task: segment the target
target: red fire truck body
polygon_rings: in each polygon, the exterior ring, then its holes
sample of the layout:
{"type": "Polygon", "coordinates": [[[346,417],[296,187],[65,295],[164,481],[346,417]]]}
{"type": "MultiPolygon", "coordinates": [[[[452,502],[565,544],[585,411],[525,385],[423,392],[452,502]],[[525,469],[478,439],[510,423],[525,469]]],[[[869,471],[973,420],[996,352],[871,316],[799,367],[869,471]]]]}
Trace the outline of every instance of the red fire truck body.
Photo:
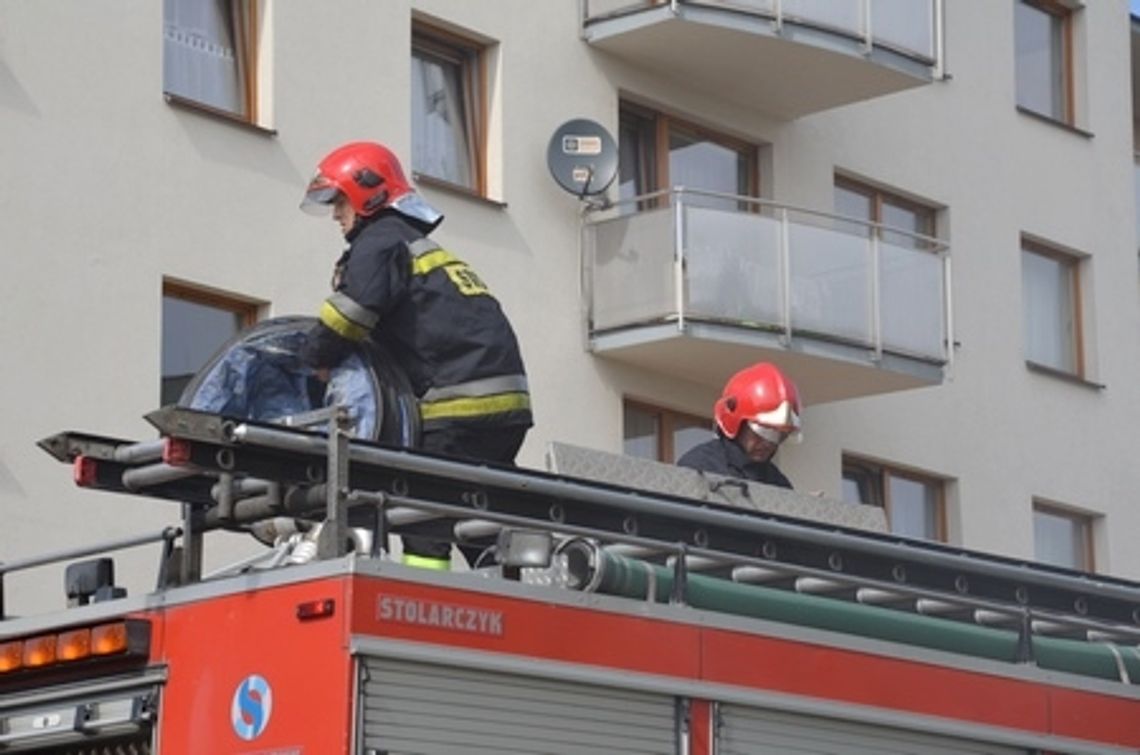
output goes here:
{"type": "MultiPolygon", "coordinates": [[[[672,591],[687,580],[678,564],[637,567],[627,588],[580,590],[481,570],[441,572],[409,567],[365,553],[349,553],[299,564],[247,570],[203,581],[187,580],[143,596],[113,597],[48,615],[0,620],[0,753],[119,753],[289,755],[436,753],[924,753],[1123,753],[1140,751],[1140,689],[1130,683],[1140,658],[1132,643],[1026,639],[1041,661],[1003,659],[1003,651],[955,652],[926,637],[909,638],[862,628],[863,617],[892,609],[859,606],[829,629],[812,613],[842,601],[824,597],[788,605],[805,621],[774,620],[743,605],[756,587],[726,594],[728,611],[702,607],[699,590],[719,591],[721,579],[690,574],[686,590],[672,591]]],[[[520,495],[562,481],[523,472],[470,470],[485,492],[498,483],[520,495]]],[[[425,480],[463,479],[463,466],[408,454],[401,463],[425,480]]],[[[87,435],[65,456],[113,462],[87,435]]],[[[480,516],[496,517],[495,490],[477,508],[480,516]]],[[[944,619],[924,618],[915,630],[937,632],[944,619]]],[[[965,647],[1006,635],[964,634],[965,647]]],[[[368,478],[364,459],[354,456],[353,478],[368,478]]],[[[202,470],[193,452],[174,465],[202,470]]],[[[576,482],[559,499],[571,511],[576,482]]],[[[572,516],[562,512],[557,526],[573,530],[572,516]]],[[[765,606],[785,599],[774,593],[760,593],[765,606]]],[[[1128,585],[1113,583],[1112,595],[1127,595],[1128,585]]],[[[410,501],[409,486],[387,485],[410,501]]]]}
{"type": "Polygon", "coordinates": [[[488,751],[551,752],[673,752],[677,736],[689,753],[782,751],[775,731],[784,737],[854,753],[858,742],[894,741],[902,752],[1133,752],[1140,749],[1140,692],[1129,686],[939,653],[752,620],[731,619],[688,608],[586,594],[552,594],[548,588],[492,581],[473,573],[438,574],[352,558],[172,590],[155,605],[129,599],[72,610],[67,616],[10,622],[22,638],[126,618],[146,626],[150,653],[131,670],[118,665],[109,677],[81,664],[56,680],[58,699],[48,699],[49,684],[25,687],[28,706],[19,706],[20,691],[0,696],[9,726],[1,751],[23,752],[10,724],[29,741],[70,741],[79,753],[84,739],[127,729],[165,755],[488,751]],[[142,716],[132,725],[91,720],[88,734],[76,730],[76,709],[115,691],[121,696],[151,696],[152,720],[142,716]],[[750,717],[771,730],[751,744],[744,730],[750,717]]]}

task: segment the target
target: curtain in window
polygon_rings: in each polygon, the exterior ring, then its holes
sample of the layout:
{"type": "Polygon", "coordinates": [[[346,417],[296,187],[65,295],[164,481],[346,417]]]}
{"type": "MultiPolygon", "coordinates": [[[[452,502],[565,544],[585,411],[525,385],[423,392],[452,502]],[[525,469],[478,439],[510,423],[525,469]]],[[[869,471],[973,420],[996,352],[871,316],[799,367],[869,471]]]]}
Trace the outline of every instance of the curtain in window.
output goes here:
{"type": "Polygon", "coordinates": [[[470,130],[461,79],[461,65],[416,53],[413,57],[412,87],[413,168],[419,172],[470,188],[475,188],[471,160],[470,130]]]}
{"type": "MultiPolygon", "coordinates": [[[[701,189],[727,194],[744,195],[748,193],[748,177],[744,158],[738,151],[714,142],[674,130],[669,137],[669,181],[671,186],[683,186],[690,189],[701,189]]],[[[703,198],[697,202],[702,205],[735,208],[736,202],[703,198]]],[[[689,196],[688,201],[693,202],[695,198],[689,196]]]]}
{"type": "Polygon", "coordinates": [[[1015,28],[1017,99],[1018,104],[1035,112],[1063,120],[1065,116],[1064,88],[1066,75],[1062,40],[1064,25],[1064,19],[1024,1],[1017,3],[1015,11],[1015,28]]]}
{"type": "Polygon", "coordinates": [[[891,516],[890,526],[893,533],[921,539],[937,539],[937,528],[935,491],[931,486],[918,481],[891,475],[889,482],[890,486],[891,516]]]}
{"type": "Polygon", "coordinates": [[[659,441],[660,433],[659,418],[652,413],[626,405],[623,410],[624,439],[623,448],[623,453],[630,456],[655,460],[659,460],[659,441]]]}
{"type": "Polygon", "coordinates": [[[1068,266],[1057,260],[1027,251],[1022,253],[1023,303],[1023,324],[1027,359],[1035,363],[1070,372],[1075,371],[1075,363],[1072,324],[1071,272],[1068,266]]]}
{"type": "Polygon", "coordinates": [[[253,67],[252,60],[253,51],[248,43],[250,29],[249,4],[244,0],[164,0],[164,70],[164,89],[167,93],[240,115],[249,115],[247,104],[253,67]]]}
{"type": "Polygon", "coordinates": [[[1086,569],[1087,557],[1085,550],[1085,531],[1078,519],[1035,509],[1033,520],[1034,524],[1035,554],[1037,560],[1063,567],[1077,569],[1086,569]]]}
{"type": "MultiPolygon", "coordinates": [[[[619,131],[619,199],[624,200],[645,194],[657,189],[654,122],[651,118],[623,110],[620,116],[619,131]]],[[[622,206],[622,212],[633,212],[638,208],[633,205],[622,206]]]]}

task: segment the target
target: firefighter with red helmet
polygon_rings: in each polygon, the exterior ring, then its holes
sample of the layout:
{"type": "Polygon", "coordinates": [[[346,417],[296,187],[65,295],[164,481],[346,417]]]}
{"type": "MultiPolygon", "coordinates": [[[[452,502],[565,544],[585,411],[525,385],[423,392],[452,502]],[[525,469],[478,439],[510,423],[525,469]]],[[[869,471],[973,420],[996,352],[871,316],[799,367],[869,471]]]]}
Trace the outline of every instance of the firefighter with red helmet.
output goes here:
{"type": "MultiPolygon", "coordinates": [[[[532,421],[527,379],[516,336],[503,311],[482,280],[469,265],[427,237],[444,218],[411,187],[396,156],[384,146],[373,142],[352,142],[335,149],[321,161],[302,201],[302,210],[323,214],[331,210],[349,245],[335,265],[332,294],[322,303],[319,318],[300,356],[308,365],[320,369],[335,366],[351,351],[354,344],[370,337],[382,345],[407,374],[420,405],[422,449],[448,455],[512,464],[532,421]]],[[[405,562],[446,569],[450,544],[410,536],[404,538],[405,562]]]]}
{"type": "Polygon", "coordinates": [[[691,449],[678,460],[678,465],[699,470],[792,489],[790,481],[771,460],[782,442],[789,437],[799,435],[801,424],[801,404],[795,384],[774,364],[759,363],[738,372],[728,380],[714,408],[717,437],[691,449]]]}

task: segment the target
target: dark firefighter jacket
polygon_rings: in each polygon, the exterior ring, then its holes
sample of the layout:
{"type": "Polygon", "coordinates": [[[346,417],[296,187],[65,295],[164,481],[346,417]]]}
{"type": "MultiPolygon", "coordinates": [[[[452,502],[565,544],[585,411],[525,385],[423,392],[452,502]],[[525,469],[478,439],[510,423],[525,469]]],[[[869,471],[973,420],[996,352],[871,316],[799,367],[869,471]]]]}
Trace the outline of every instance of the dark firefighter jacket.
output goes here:
{"type": "Polygon", "coordinates": [[[694,447],[684,454],[678,461],[678,465],[703,471],[792,489],[792,484],[773,462],[755,462],[750,460],[740,446],[734,441],[723,436],[718,433],[717,437],[694,447]]]}
{"type": "Polygon", "coordinates": [[[465,263],[427,238],[416,225],[390,210],[376,216],[358,223],[347,236],[350,246],[337,262],[333,282],[334,292],[322,305],[318,324],[314,326],[301,355],[304,362],[317,367],[333,367],[347,355],[352,343],[371,337],[386,349],[405,371],[419,400],[424,431],[432,431],[459,424],[532,425],[526,377],[516,337],[498,303],[475,272],[465,263]]]}

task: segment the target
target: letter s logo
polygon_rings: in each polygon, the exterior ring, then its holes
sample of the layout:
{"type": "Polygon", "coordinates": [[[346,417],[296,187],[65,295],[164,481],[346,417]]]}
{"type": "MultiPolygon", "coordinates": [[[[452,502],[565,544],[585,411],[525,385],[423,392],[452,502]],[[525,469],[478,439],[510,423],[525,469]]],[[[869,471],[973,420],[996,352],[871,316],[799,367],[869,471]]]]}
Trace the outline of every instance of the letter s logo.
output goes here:
{"type": "Polygon", "coordinates": [[[231,707],[231,723],[236,734],[242,739],[248,741],[260,736],[268,725],[272,709],[272,691],[267,681],[259,675],[250,675],[240,683],[234,694],[231,707]]]}

